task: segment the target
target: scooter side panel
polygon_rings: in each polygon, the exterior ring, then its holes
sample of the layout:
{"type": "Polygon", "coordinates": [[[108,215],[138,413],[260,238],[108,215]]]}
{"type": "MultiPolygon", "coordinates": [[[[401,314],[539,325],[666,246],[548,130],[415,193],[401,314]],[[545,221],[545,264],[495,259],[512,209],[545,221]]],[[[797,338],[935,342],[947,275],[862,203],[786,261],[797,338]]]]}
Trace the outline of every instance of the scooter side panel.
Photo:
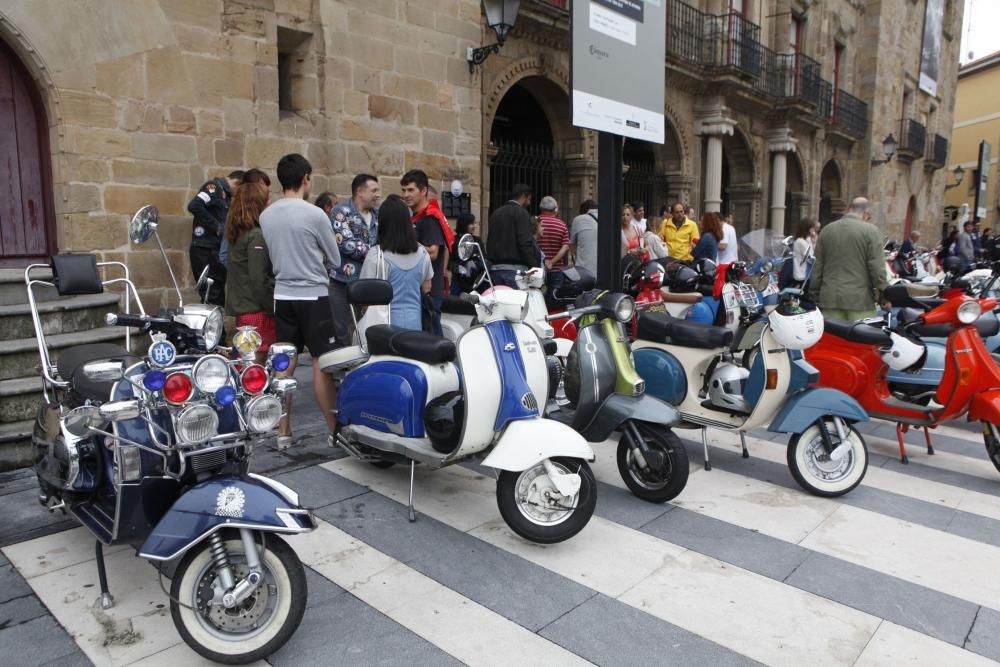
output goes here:
{"type": "Polygon", "coordinates": [[[972,400],[969,411],[968,416],[971,421],[984,421],[996,425],[1000,425],[1000,390],[993,390],[979,393],[972,400]]]}
{"type": "Polygon", "coordinates": [[[423,371],[418,365],[400,361],[386,359],[369,363],[347,375],[341,385],[337,399],[337,418],[340,423],[364,425],[377,430],[407,437],[424,437],[423,409],[427,401],[427,379],[423,371]]]}
{"type": "Polygon", "coordinates": [[[547,378],[541,383],[536,380],[534,388],[528,381],[528,369],[533,365],[541,364],[541,368],[547,372],[544,362],[544,352],[538,339],[530,329],[521,325],[516,326],[505,319],[488,323],[484,327],[489,337],[493,356],[500,374],[501,384],[500,401],[493,430],[498,433],[506,424],[512,421],[539,416],[539,394],[543,402],[547,397],[547,378]],[[532,360],[531,355],[532,347],[539,358],[532,360]],[[530,355],[527,363],[521,352],[526,352],[530,355]],[[544,393],[536,394],[535,388],[541,388],[544,393]]]}
{"type": "Polygon", "coordinates": [[[489,336],[485,327],[476,327],[464,332],[458,342],[456,360],[461,372],[465,409],[465,419],[460,446],[452,456],[456,458],[460,458],[481,450],[492,441],[494,434],[494,425],[502,391],[502,385],[489,336]]]}
{"type": "Polygon", "coordinates": [[[636,370],[646,383],[646,392],[659,399],[673,405],[679,405],[684,399],[688,391],[687,378],[683,367],[677,358],[665,351],[654,348],[633,347],[633,354],[636,370]]]}
{"type": "Polygon", "coordinates": [[[223,528],[251,528],[255,530],[292,534],[311,531],[315,527],[309,512],[290,500],[287,495],[256,476],[223,476],[208,480],[191,488],[178,499],[157,524],[138,551],[140,557],[158,561],[171,560],[181,555],[213,532],[223,528]]]}
{"type": "Polygon", "coordinates": [[[822,417],[837,416],[851,422],[865,422],[869,420],[869,416],[855,399],[840,391],[827,388],[811,388],[790,397],[768,427],[771,432],[794,433],[801,433],[822,417]]]}
{"type": "Polygon", "coordinates": [[[554,420],[537,418],[510,422],[494,447],[483,461],[483,465],[503,470],[516,471],[525,470],[548,458],[565,457],[594,461],[596,456],[584,437],[568,426],[554,420]]]}

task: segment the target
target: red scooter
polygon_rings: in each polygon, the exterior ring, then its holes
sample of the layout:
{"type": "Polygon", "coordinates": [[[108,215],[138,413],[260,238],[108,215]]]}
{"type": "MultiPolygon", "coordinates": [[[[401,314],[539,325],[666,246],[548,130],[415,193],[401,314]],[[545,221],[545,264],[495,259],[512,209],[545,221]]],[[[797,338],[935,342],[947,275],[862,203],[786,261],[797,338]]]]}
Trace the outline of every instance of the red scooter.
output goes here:
{"type": "Polygon", "coordinates": [[[819,372],[819,385],[841,390],[858,400],[871,417],[897,423],[896,430],[902,463],[908,463],[902,435],[911,427],[924,428],[928,454],[934,454],[928,429],[961,416],[983,423],[984,442],[991,459],[1000,470],[1000,371],[983,342],[983,336],[996,334],[997,323],[994,318],[985,319],[977,326],[980,315],[996,308],[995,299],[977,299],[961,294],[947,300],[922,298],[907,294],[907,284],[888,287],[886,296],[893,304],[907,300],[923,307],[924,313],[910,308],[900,312],[897,326],[889,330],[876,320],[853,322],[826,320],[824,334],[819,343],[805,351],[806,358],[819,372]],[[947,354],[941,383],[932,395],[914,396],[895,390],[886,378],[891,364],[895,370],[919,370],[925,358],[920,353],[922,337],[947,337],[947,354]]]}

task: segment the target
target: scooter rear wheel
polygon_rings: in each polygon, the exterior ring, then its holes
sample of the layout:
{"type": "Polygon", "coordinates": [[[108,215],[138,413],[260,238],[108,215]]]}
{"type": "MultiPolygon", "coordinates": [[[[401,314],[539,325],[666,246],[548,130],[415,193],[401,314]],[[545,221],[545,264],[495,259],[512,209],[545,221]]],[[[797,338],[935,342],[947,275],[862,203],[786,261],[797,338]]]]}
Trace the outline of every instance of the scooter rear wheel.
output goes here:
{"type": "Polygon", "coordinates": [[[988,456],[990,460],[998,471],[1000,471],[1000,442],[993,435],[989,422],[983,422],[983,437],[988,456]]]}
{"type": "Polygon", "coordinates": [[[496,489],[498,508],[504,520],[513,531],[523,538],[541,544],[557,543],[568,539],[578,533],[589,521],[596,506],[596,482],[588,463],[580,459],[559,457],[550,459],[553,465],[562,472],[579,474],[581,481],[580,489],[574,497],[565,502],[565,509],[548,502],[548,498],[558,494],[550,480],[542,462],[524,471],[500,471],[496,489]]]}
{"type": "MultiPolygon", "coordinates": [[[[824,448],[819,427],[816,422],[801,433],[793,435],[789,442],[787,452],[787,462],[792,476],[800,486],[811,494],[823,497],[836,497],[846,494],[860,484],[866,473],[868,464],[868,453],[866,444],[862,436],[853,426],[845,425],[850,449],[839,462],[832,461],[824,448]]],[[[835,448],[841,444],[833,421],[827,418],[826,425],[835,448]]]]}
{"type": "Polygon", "coordinates": [[[631,438],[627,431],[623,433],[617,448],[617,465],[623,480],[631,492],[638,497],[649,502],[662,503],[673,499],[685,488],[689,474],[689,465],[687,453],[679,437],[670,428],[640,423],[635,423],[647,447],[661,454],[664,460],[660,470],[647,465],[646,471],[639,467],[632,454],[631,438]]]}

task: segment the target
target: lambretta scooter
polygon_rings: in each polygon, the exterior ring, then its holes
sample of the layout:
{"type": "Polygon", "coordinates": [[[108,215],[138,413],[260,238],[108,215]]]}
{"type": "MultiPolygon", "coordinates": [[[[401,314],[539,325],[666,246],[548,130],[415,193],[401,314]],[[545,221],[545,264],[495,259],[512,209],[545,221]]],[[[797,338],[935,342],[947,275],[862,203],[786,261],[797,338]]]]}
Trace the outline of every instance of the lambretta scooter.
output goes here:
{"type": "MultiPolygon", "coordinates": [[[[475,306],[480,325],[471,327],[455,342],[427,333],[383,325],[370,327],[358,345],[324,354],[318,360],[323,371],[345,375],[338,394],[336,444],[358,458],[383,467],[397,462],[410,464],[409,520],[416,520],[413,505],[414,464],[419,463],[435,469],[475,459],[497,470],[497,501],[501,515],[515,533],[537,543],[556,543],[572,537],[588,523],[596,504],[596,483],[587,461],[594,461],[594,453],[583,437],[562,423],[542,418],[541,409],[550,393],[551,382],[542,343],[525,321],[528,311],[527,293],[514,290],[491,290],[487,295],[469,294],[463,297],[475,306]]],[[[387,281],[359,280],[348,285],[348,299],[353,305],[374,306],[390,303],[393,289],[387,281]]]]}
{"type": "Polygon", "coordinates": [[[829,497],[844,495],[859,484],[865,475],[869,458],[865,442],[852,423],[869,420],[858,402],[841,391],[811,387],[819,380],[817,371],[804,360],[801,351],[818,341],[824,328],[819,310],[802,308],[798,301],[801,290],[784,289],[778,305],[767,312],[760,305],[754,290],[735,290],[745,313],[738,331],[679,320],[663,314],[642,314],[638,321],[638,338],[633,345],[636,368],[646,382],[649,393],[678,407],[682,421],[677,427],[701,428],[707,471],[711,469],[705,428],[711,427],[740,433],[744,459],[749,456],[744,433],[763,425],[773,432],[792,434],[787,451],[787,463],[796,482],[811,494],[829,497]]]}
{"type": "MultiPolygon", "coordinates": [[[[232,664],[254,662],[280,649],[297,629],[306,607],[307,589],[304,568],[294,551],[278,535],[313,531],[315,522],[290,488],[248,470],[255,443],[272,436],[282,412],[283,398],[296,387],[296,380],[273,378],[274,373],[288,368],[295,347],[275,343],[264,366],[253,361],[261,336],[251,328],[239,330],[234,341],[240,355],[234,359],[215,353],[222,333],[222,309],[201,305],[185,305],[178,288],[179,307],[151,316],[144,311],[125,263],[96,261],[95,255],[53,256],[51,281],[38,274],[49,265],[34,264],[25,269],[25,281],[40,355],[45,405],[40,409],[32,437],[34,466],[40,489],[39,501],[51,511],[68,512],[96,537],[96,556],[103,609],[113,607],[102,547],[127,543],[171,577],[170,612],[179,635],[192,649],[210,660],[232,664]],[[125,312],[107,315],[107,323],[137,328],[152,335],[145,355],[133,354],[131,330],[126,332],[126,348],[108,344],[83,344],[63,350],[53,364],[35,301],[35,288],[54,287],[59,294],[95,294],[118,285],[125,287],[125,312]],[[105,277],[118,269],[124,277],[105,277]],[[128,310],[134,298],[139,313],[128,310]]],[[[156,233],[157,210],[144,206],[130,222],[130,239],[138,244],[156,233]]]]}
{"type": "Polygon", "coordinates": [[[591,442],[604,442],[616,432],[621,434],[617,449],[617,465],[623,480],[633,493],[644,500],[661,503],[673,499],[684,489],[688,479],[689,467],[686,450],[669,427],[679,420],[677,412],[672,406],[645,393],[645,383],[636,372],[624,326],[631,322],[635,311],[635,301],[627,295],[595,290],[580,296],[575,306],[562,313],[549,314],[549,320],[573,319],[579,321],[578,335],[567,358],[564,379],[565,401],[549,400],[545,415],[570,425],[591,442]]]}

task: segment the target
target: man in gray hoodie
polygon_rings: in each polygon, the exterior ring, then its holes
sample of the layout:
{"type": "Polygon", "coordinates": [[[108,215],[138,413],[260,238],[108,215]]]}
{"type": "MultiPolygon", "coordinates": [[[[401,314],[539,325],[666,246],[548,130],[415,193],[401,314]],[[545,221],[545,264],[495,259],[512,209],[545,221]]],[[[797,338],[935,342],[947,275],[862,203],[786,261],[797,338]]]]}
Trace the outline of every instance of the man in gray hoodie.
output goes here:
{"type": "MultiPolygon", "coordinates": [[[[283,190],[283,197],[267,207],[260,217],[260,224],[272,263],[275,276],[274,298],[275,302],[276,340],[295,344],[300,353],[305,346],[314,359],[336,347],[331,340],[334,334],[329,297],[329,266],[338,267],[341,261],[339,250],[330,222],[323,210],[307,201],[311,183],[311,164],[300,154],[290,154],[282,157],[277,166],[277,176],[283,190]]],[[[335,429],[336,384],[331,376],[323,373],[315,361],[312,366],[315,395],[332,435],[335,429]]],[[[290,427],[286,416],[279,427],[279,445],[290,445],[290,427]]]]}

